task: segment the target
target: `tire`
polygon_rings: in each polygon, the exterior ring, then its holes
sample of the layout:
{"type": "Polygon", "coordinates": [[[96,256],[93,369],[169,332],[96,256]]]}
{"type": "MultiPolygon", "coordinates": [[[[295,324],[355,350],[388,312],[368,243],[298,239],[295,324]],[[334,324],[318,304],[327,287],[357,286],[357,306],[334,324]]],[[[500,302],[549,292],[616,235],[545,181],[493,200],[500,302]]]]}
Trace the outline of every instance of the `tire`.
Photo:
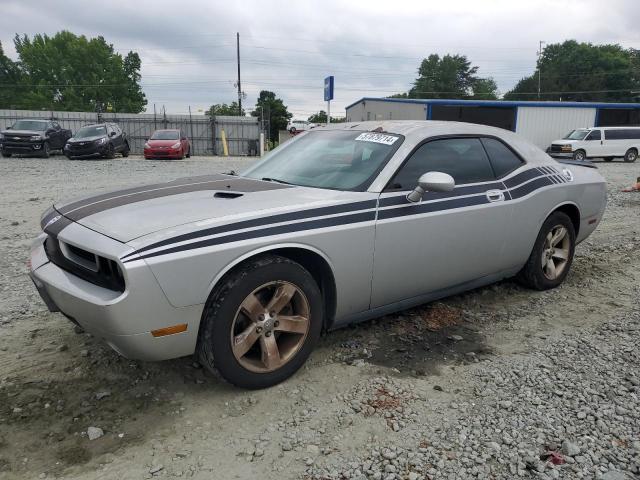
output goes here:
{"type": "Polygon", "coordinates": [[[577,150],[573,155],[573,160],[582,161],[584,161],[586,158],[586,152],[583,150],[577,150]]]}
{"type": "Polygon", "coordinates": [[[48,142],[44,142],[42,146],[41,157],[44,158],[49,158],[50,156],[50,147],[48,142]]]}
{"type": "Polygon", "coordinates": [[[9,158],[13,155],[10,153],[4,152],[0,152],[0,155],[4,158],[9,158]]]}
{"type": "Polygon", "coordinates": [[[110,143],[105,156],[108,159],[114,159],[115,157],[115,149],[113,145],[113,144],[110,143]]]}
{"type": "Polygon", "coordinates": [[[638,151],[634,148],[628,149],[624,156],[624,161],[628,163],[632,163],[636,161],[638,157],[638,151]]]}
{"type": "Polygon", "coordinates": [[[130,151],[130,147],[127,141],[125,144],[125,146],[122,152],[122,157],[125,158],[129,156],[130,151]]]}
{"type": "Polygon", "coordinates": [[[190,158],[191,156],[191,151],[190,151],[191,149],[190,144],[186,154],[186,158],[190,158]]]}
{"type": "Polygon", "coordinates": [[[602,159],[606,162],[610,162],[613,161],[614,157],[604,157],[604,159],[602,159]]]}
{"type": "Polygon", "coordinates": [[[184,150],[181,150],[181,152],[179,158],[181,160],[185,158],[185,154],[184,150]]]}
{"type": "Polygon", "coordinates": [[[291,127],[289,130],[289,131],[291,134],[295,134],[297,131],[296,127],[291,127]]]}
{"type": "Polygon", "coordinates": [[[311,274],[299,264],[283,257],[272,255],[264,255],[248,261],[225,275],[211,293],[206,303],[199,332],[197,351],[200,362],[211,371],[217,370],[226,381],[241,388],[254,389],[266,388],[278,384],[293,375],[306,361],[319,339],[323,321],[323,305],[321,293],[311,274]],[[258,314],[272,301],[276,298],[283,288],[295,291],[283,308],[273,316],[258,314]],[[305,333],[290,333],[278,323],[284,322],[283,311],[291,322],[294,314],[296,329],[304,325],[305,333]],[[264,358],[263,346],[275,344],[279,360],[271,365],[264,358]],[[251,341],[236,343],[240,349],[252,347],[241,354],[232,344],[232,337],[236,340],[246,332],[250,332],[242,338],[251,341]],[[254,315],[247,314],[245,309],[241,308],[251,297],[254,315]],[[286,355],[284,362],[280,363],[280,355],[286,355]],[[306,316],[307,322],[298,322],[306,316]]]}
{"type": "Polygon", "coordinates": [[[545,290],[557,287],[564,281],[570,269],[574,257],[576,233],[572,221],[564,212],[555,211],[546,219],[541,228],[528,261],[518,275],[518,280],[527,287],[538,290],[545,290]],[[565,229],[565,235],[549,249],[549,236],[553,237],[554,233],[558,233],[560,228],[565,229]],[[555,266],[555,276],[550,275],[548,268],[548,261],[552,261],[555,266]],[[547,265],[543,267],[543,255],[547,260],[547,265]],[[556,247],[561,244],[561,248],[556,247]],[[559,252],[563,252],[562,257],[559,252]]]}

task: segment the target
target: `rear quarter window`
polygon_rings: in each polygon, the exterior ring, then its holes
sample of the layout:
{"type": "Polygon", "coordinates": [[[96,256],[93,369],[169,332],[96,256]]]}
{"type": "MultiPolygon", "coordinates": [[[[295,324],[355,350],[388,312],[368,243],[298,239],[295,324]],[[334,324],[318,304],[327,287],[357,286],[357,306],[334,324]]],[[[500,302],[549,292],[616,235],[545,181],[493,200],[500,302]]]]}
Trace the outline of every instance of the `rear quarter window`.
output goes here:
{"type": "Polygon", "coordinates": [[[513,171],[523,165],[524,163],[512,150],[500,141],[492,138],[482,138],[481,140],[488,155],[496,176],[498,178],[502,177],[513,171]]]}

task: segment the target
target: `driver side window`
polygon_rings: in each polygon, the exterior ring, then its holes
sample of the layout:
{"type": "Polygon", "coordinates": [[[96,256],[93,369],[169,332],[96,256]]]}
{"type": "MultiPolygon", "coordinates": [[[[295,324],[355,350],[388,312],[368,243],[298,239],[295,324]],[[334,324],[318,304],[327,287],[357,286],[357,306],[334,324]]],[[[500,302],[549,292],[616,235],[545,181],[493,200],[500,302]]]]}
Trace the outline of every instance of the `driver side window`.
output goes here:
{"type": "Polygon", "coordinates": [[[418,148],[398,171],[390,183],[386,190],[412,190],[417,184],[419,177],[425,173],[432,171],[447,173],[453,177],[457,185],[490,181],[496,180],[489,160],[481,143],[478,138],[449,138],[427,142],[418,148]]]}
{"type": "Polygon", "coordinates": [[[587,136],[585,140],[600,140],[601,138],[601,134],[600,130],[592,130],[587,136]]]}

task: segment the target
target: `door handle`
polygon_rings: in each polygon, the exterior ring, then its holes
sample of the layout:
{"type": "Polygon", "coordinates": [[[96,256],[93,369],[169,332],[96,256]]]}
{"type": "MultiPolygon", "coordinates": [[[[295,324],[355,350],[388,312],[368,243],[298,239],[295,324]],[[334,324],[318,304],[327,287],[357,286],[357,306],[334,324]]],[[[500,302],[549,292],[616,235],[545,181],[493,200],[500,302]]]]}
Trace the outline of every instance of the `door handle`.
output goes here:
{"type": "Polygon", "coordinates": [[[486,196],[489,201],[492,202],[504,201],[505,197],[503,192],[500,190],[490,190],[486,192],[486,196]]]}

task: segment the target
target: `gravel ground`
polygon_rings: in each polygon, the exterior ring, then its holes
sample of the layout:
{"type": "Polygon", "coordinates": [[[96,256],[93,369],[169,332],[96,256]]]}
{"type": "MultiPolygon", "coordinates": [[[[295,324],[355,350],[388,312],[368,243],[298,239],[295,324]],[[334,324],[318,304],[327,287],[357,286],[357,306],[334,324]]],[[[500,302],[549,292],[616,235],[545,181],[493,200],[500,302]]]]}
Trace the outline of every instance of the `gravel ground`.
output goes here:
{"type": "Polygon", "coordinates": [[[239,391],[208,374],[191,358],[155,363],[127,361],[87,334],[76,331],[61,315],[48,313],[24,272],[31,239],[37,235],[39,215],[56,199],[144,182],[242,168],[249,159],[194,158],[176,162],[146,161],[134,158],[73,163],[56,156],[50,159],[0,159],[0,291],[0,478],[136,479],[145,478],[276,478],[389,480],[546,478],[626,480],[640,477],[640,353],[637,348],[640,338],[640,195],[618,192],[640,174],[639,165],[616,163],[598,164],[610,187],[607,215],[595,233],[576,249],[576,260],[565,284],[552,292],[530,292],[509,281],[328,334],[305,367],[289,381],[268,390],[253,392],[239,391]]]}

